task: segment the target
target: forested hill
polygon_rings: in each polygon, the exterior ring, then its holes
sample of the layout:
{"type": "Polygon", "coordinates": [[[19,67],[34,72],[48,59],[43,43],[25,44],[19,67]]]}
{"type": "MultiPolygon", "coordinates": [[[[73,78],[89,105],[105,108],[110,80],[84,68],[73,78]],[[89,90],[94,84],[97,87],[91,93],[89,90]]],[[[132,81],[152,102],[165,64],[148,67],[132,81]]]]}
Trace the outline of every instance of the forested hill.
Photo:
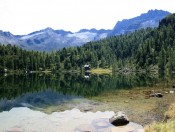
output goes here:
{"type": "Polygon", "coordinates": [[[113,67],[113,69],[125,68],[140,69],[150,69],[154,68],[162,70],[175,70],[175,14],[171,14],[165,18],[161,21],[159,27],[154,29],[149,28],[147,29],[142,29],[126,35],[115,36],[99,41],[94,42],[90,42],[85,45],[81,47],[69,48],[65,48],[59,51],[50,53],[29,51],[23,50],[17,47],[8,45],[6,46],[0,46],[0,63],[2,71],[3,69],[20,70],[44,70],[48,69],[53,70],[61,70],[63,69],[68,70],[81,69],[86,64],[90,64],[92,68],[100,67],[104,68],[113,67]]]}

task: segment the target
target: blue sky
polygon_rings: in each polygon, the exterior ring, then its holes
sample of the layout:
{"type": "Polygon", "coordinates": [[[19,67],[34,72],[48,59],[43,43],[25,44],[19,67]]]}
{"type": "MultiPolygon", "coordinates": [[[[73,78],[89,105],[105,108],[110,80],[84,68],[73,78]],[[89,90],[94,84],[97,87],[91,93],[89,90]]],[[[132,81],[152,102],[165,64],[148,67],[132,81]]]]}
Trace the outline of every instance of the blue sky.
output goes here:
{"type": "Polygon", "coordinates": [[[102,28],[107,29],[112,29],[117,21],[121,21],[123,19],[128,19],[139,15],[146,12],[151,9],[160,9],[168,11],[174,14],[175,10],[174,6],[175,0],[0,0],[0,30],[13,32],[11,33],[16,34],[27,34],[34,31],[46,28],[46,27],[50,27],[54,29],[61,29],[68,30],[74,32],[84,28],[89,29],[93,28],[100,29],[102,28]]]}

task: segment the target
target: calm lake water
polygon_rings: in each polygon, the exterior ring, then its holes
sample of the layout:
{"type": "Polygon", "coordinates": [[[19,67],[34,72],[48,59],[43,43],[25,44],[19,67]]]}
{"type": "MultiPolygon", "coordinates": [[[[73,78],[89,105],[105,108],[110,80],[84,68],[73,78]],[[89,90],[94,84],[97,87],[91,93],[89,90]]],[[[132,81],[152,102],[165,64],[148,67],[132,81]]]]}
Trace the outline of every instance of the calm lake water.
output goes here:
{"type": "MultiPolygon", "coordinates": [[[[96,131],[102,131],[107,132],[114,128],[107,120],[114,114],[114,111],[123,110],[127,112],[132,121],[144,124],[158,119],[159,115],[156,109],[160,107],[160,110],[169,104],[174,98],[174,94],[168,94],[162,100],[158,99],[144,99],[144,91],[149,90],[154,87],[161,88],[168,88],[172,87],[173,79],[174,79],[173,75],[167,77],[155,74],[121,74],[103,75],[65,74],[41,74],[35,73],[33,74],[22,74],[18,75],[2,74],[0,76],[0,131],[4,132],[11,131],[16,131],[29,132],[33,131],[40,132],[46,132],[50,131],[55,132],[58,130],[68,132],[76,131],[78,129],[83,129],[88,127],[88,130],[92,128],[96,131]],[[140,117],[144,115],[144,118],[140,117]],[[157,104],[162,104],[161,106],[157,104]],[[93,111],[94,113],[88,111],[93,111]]],[[[143,130],[141,126],[135,124],[137,129],[141,129],[143,130]]],[[[160,111],[161,115],[164,112],[160,111]]]]}
{"type": "Polygon", "coordinates": [[[123,89],[131,89],[137,87],[153,86],[157,83],[164,80],[164,81],[174,77],[170,76],[168,79],[163,76],[158,75],[138,74],[134,74],[124,75],[120,74],[108,75],[93,75],[63,74],[26,74],[16,75],[0,74],[0,111],[7,111],[15,107],[19,107],[23,106],[25,107],[43,109],[49,106],[60,105],[60,111],[65,109],[61,109],[62,105],[67,103],[68,104],[72,104],[72,109],[76,103],[80,103],[82,100],[87,102],[86,98],[97,96],[105,92],[109,92],[118,90],[123,89]]]}

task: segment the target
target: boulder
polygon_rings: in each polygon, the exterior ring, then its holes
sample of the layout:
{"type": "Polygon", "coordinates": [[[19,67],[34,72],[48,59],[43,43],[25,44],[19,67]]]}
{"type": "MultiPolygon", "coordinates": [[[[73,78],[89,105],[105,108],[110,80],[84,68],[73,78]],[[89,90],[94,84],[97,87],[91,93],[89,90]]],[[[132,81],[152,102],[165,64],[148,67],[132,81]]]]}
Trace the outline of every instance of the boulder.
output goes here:
{"type": "Polygon", "coordinates": [[[155,93],[156,97],[160,97],[159,98],[163,97],[163,94],[161,93],[155,93]]]}
{"type": "Polygon", "coordinates": [[[117,113],[117,114],[110,118],[109,121],[110,123],[116,126],[121,126],[125,125],[129,123],[129,120],[126,114],[124,113],[126,112],[120,111],[118,112],[117,113]]]}
{"type": "Polygon", "coordinates": [[[175,84],[171,87],[175,88],[175,84]]]}
{"type": "Polygon", "coordinates": [[[163,95],[162,93],[153,93],[148,96],[152,97],[156,97],[160,98],[164,96],[163,95]]]}
{"type": "Polygon", "coordinates": [[[173,91],[169,91],[170,94],[173,94],[175,92],[173,91]]]}

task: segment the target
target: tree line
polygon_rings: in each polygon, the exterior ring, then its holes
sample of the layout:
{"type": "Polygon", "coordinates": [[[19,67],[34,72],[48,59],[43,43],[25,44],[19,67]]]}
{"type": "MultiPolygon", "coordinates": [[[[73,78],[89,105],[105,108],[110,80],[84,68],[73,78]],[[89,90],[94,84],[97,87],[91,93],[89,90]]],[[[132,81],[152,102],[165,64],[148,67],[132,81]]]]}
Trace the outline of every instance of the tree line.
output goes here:
{"type": "Polygon", "coordinates": [[[64,48],[58,51],[49,53],[46,52],[30,51],[22,49],[16,46],[8,45],[0,45],[0,70],[3,71],[4,69],[11,70],[23,70],[38,71],[49,70],[53,71],[70,70],[82,70],[85,64],[89,64],[93,68],[112,68],[113,70],[117,70],[123,68],[128,68],[137,70],[140,69],[146,69],[148,70],[153,68],[158,69],[163,71],[166,70],[175,71],[175,14],[171,14],[165,18],[159,23],[159,27],[154,29],[150,28],[138,30],[132,33],[129,33],[125,35],[115,36],[98,41],[88,43],[80,47],[74,47],[64,48]]]}

